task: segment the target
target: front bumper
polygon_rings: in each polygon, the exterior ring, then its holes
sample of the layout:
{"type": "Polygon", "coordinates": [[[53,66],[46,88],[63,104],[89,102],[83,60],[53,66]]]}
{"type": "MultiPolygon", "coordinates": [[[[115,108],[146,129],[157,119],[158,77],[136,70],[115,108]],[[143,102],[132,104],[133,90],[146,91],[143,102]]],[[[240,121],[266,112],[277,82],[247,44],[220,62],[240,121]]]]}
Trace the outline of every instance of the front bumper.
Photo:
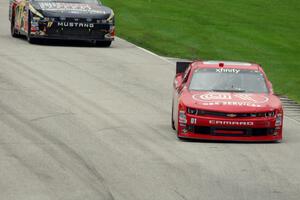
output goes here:
{"type": "Polygon", "coordinates": [[[282,140],[282,123],[276,127],[276,117],[264,118],[231,118],[211,117],[197,116],[187,115],[185,121],[178,124],[178,137],[182,138],[186,138],[208,140],[235,141],[247,141],[251,142],[266,141],[278,141],[282,140]]]}
{"type": "Polygon", "coordinates": [[[113,41],[115,37],[115,28],[114,24],[110,23],[88,23],[93,25],[92,27],[84,26],[78,27],[80,26],[75,27],[74,23],[75,24],[79,24],[82,22],[68,22],[64,23],[53,20],[44,20],[32,18],[31,27],[30,37],[33,38],[57,39],[70,40],[82,40],[105,41],[113,41]],[[64,25],[65,23],[69,27],[63,27],[58,24],[64,25]],[[71,23],[74,26],[70,26],[71,23]]]}

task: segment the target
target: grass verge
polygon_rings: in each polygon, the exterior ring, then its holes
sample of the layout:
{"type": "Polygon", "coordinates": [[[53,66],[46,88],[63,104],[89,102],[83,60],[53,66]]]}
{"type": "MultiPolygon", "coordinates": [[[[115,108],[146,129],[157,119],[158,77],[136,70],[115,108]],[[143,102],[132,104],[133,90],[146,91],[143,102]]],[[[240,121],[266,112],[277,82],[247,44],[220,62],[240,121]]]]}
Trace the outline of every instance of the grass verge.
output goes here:
{"type": "Polygon", "coordinates": [[[128,1],[120,0],[103,0],[102,2],[115,10],[117,23],[117,34],[121,37],[127,40],[164,56],[195,59],[233,60],[257,62],[261,64],[270,78],[277,93],[286,95],[300,103],[300,11],[300,0],[229,0],[153,0],[132,0],[128,1]]]}

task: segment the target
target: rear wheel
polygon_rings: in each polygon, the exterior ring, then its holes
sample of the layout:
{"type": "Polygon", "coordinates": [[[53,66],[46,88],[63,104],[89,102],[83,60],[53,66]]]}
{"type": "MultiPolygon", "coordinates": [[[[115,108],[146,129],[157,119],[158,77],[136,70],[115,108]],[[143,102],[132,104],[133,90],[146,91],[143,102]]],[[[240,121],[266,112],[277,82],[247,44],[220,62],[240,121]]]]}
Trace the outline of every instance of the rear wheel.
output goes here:
{"type": "Polygon", "coordinates": [[[110,47],[112,43],[112,41],[96,41],[95,45],[96,43],[96,46],[101,47],[110,47]]]}

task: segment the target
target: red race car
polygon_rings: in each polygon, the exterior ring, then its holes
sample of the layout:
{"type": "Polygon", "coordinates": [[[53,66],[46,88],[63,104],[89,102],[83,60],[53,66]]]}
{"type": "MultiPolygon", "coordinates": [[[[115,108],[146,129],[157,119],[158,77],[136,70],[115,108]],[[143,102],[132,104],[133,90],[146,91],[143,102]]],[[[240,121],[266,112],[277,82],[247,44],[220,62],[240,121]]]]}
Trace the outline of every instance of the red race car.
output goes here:
{"type": "Polygon", "coordinates": [[[283,110],[281,102],[279,98],[275,96],[270,82],[267,78],[262,68],[257,64],[238,62],[208,61],[196,61],[194,62],[177,62],[176,73],[174,83],[174,87],[172,113],[172,128],[177,131],[178,138],[188,138],[208,140],[247,141],[282,141],[283,110]]]}

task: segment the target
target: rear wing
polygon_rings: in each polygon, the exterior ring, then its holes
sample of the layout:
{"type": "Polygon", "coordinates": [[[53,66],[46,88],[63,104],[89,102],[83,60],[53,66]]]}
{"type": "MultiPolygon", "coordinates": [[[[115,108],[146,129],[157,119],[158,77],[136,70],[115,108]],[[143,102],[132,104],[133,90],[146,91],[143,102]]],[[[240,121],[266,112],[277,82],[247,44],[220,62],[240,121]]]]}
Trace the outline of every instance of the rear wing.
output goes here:
{"type": "Polygon", "coordinates": [[[189,64],[193,64],[192,63],[191,61],[179,61],[181,62],[176,62],[176,74],[183,73],[184,73],[186,69],[191,65],[189,64]]]}

